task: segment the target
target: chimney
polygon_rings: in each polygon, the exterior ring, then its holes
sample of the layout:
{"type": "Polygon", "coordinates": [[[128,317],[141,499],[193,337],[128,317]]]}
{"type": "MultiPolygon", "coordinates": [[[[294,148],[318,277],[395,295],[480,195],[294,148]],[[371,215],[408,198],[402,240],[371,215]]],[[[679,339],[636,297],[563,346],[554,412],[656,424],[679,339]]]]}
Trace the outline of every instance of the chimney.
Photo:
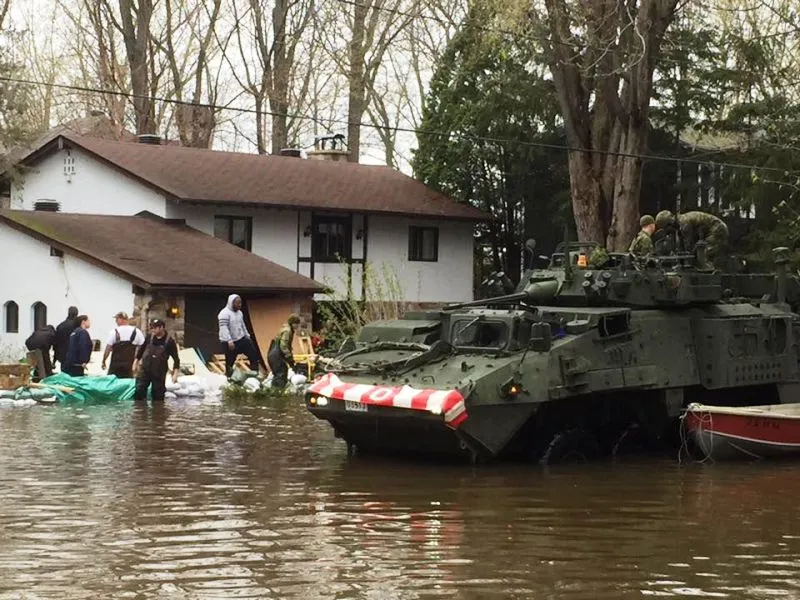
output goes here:
{"type": "Polygon", "coordinates": [[[141,134],[137,136],[138,143],[144,144],[155,145],[161,145],[162,141],[160,136],[153,134],[141,134]]]}
{"type": "Polygon", "coordinates": [[[285,148],[280,150],[279,155],[282,156],[288,157],[301,158],[301,149],[295,148],[285,148]]]}
{"type": "Polygon", "coordinates": [[[316,137],[314,143],[314,150],[307,153],[309,160],[321,160],[337,162],[347,162],[349,157],[349,151],[345,149],[345,138],[343,134],[336,134],[336,135],[316,137]]]}

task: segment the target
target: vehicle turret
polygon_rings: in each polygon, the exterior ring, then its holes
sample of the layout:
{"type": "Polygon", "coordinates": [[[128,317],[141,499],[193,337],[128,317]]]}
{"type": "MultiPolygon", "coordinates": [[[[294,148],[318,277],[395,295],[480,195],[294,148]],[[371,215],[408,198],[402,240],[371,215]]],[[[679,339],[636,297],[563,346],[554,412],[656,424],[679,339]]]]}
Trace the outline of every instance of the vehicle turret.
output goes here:
{"type": "Polygon", "coordinates": [[[493,306],[519,303],[531,305],[546,304],[569,306],[627,306],[639,308],[662,308],[703,305],[719,302],[724,295],[720,273],[706,265],[701,249],[700,255],[682,255],[636,259],[627,254],[599,252],[598,244],[568,243],[559,246],[545,269],[527,269],[515,292],[486,299],[446,306],[445,311],[480,306],[493,306]]]}

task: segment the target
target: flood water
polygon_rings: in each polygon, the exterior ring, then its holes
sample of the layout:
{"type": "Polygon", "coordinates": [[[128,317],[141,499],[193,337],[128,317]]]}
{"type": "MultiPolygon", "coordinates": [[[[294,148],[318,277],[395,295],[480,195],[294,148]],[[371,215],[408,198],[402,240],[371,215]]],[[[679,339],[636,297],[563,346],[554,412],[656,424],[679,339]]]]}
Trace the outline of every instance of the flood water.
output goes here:
{"type": "Polygon", "coordinates": [[[800,598],[800,464],[680,465],[672,460],[645,460],[545,470],[521,465],[467,466],[348,457],[343,443],[296,400],[279,407],[173,405],[140,408],[128,403],[112,406],[44,406],[0,410],[0,599],[155,598],[259,598],[346,599],[487,598],[595,599],[657,597],[800,598]]]}

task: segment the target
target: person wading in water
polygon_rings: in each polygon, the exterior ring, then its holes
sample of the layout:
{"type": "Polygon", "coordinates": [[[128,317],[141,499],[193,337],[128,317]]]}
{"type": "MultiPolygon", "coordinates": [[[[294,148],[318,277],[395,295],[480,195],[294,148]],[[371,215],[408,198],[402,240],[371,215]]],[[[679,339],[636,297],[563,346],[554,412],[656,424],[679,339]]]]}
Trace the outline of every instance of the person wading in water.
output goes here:
{"type": "Polygon", "coordinates": [[[101,365],[102,369],[106,369],[108,357],[112,355],[108,369],[108,374],[117,376],[119,378],[133,378],[133,364],[137,348],[145,342],[145,335],[136,327],[128,324],[128,314],[121,311],[115,315],[116,326],[109,334],[101,365]]]}
{"type": "Polygon", "coordinates": [[[150,323],[151,332],[136,352],[136,359],[133,366],[133,370],[136,375],[136,384],[134,397],[135,401],[146,401],[148,388],[152,383],[151,397],[154,402],[164,400],[166,391],[165,380],[168,370],[168,359],[172,356],[173,363],[172,380],[177,383],[180,366],[180,361],[176,342],[167,334],[164,321],[154,318],[150,323]]]}
{"type": "Polygon", "coordinates": [[[268,362],[273,374],[272,388],[284,388],[288,382],[288,369],[294,366],[294,360],[292,347],[295,332],[300,324],[300,318],[296,315],[292,313],[273,340],[268,353],[268,362]]]}

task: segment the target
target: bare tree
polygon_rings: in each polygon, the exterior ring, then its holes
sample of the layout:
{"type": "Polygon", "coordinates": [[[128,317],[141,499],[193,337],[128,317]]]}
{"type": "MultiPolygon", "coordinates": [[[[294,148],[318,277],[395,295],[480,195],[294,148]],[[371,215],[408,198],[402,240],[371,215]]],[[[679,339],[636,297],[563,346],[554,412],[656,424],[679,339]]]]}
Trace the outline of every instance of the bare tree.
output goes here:
{"type": "Polygon", "coordinates": [[[625,250],[638,225],[638,205],[642,167],[641,155],[647,150],[648,120],[654,69],[664,34],[675,16],[678,0],[544,0],[544,12],[531,10],[534,28],[548,32],[540,38],[549,52],[550,66],[564,120],[569,145],[573,148],[568,157],[573,210],[580,240],[605,242],[608,249],[625,250]]]}
{"type": "Polygon", "coordinates": [[[267,117],[271,118],[270,144],[272,153],[276,154],[289,144],[289,133],[293,126],[293,119],[290,109],[292,98],[292,90],[299,79],[297,69],[310,68],[306,61],[301,65],[297,65],[297,52],[306,29],[311,24],[315,8],[315,0],[247,0],[243,7],[240,1],[233,1],[234,26],[241,62],[237,66],[230,57],[226,58],[239,85],[254,100],[256,124],[256,146],[259,153],[267,153],[267,142],[266,129],[267,117]]]}
{"type": "Polygon", "coordinates": [[[347,59],[344,61],[334,45],[331,55],[342,67],[348,82],[348,121],[347,142],[350,153],[349,160],[358,163],[361,151],[361,122],[372,98],[370,93],[387,52],[391,48],[398,37],[419,15],[420,0],[336,0],[342,5],[351,7],[347,23],[350,33],[347,49],[347,59]]]}
{"type": "Polygon", "coordinates": [[[189,7],[183,2],[165,2],[166,24],[164,31],[164,43],[155,42],[165,56],[171,76],[176,102],[174,113],[175,124],[182,146],[209,148],[217,121],[217,111],[214,107],[218,99],[218,93],[215,83],[217,79],[212,72],[212,61],[215,50],[225,51],[230,36],[226,37],[221,47],[211,45],[215,38],[219,39],[216,29],[221,7],[221,0],[212,0],[203,7],[199,3],[189,7]],[[186,40],[182,48],[177,47],[181,36],[186,40]],[[184,90],[188,87],[188,95],[184,90]]]}

